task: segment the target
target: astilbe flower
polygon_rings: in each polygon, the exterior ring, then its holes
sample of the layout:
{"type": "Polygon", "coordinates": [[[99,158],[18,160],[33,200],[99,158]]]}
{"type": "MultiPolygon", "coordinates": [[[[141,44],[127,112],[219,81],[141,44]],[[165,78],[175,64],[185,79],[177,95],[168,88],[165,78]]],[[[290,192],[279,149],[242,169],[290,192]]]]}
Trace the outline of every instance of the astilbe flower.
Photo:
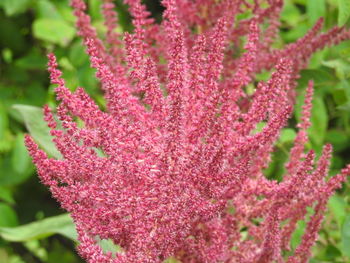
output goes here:
{"type": "Polygon", "coordinates": [[[282,181],[268,180],[262,170],[268,167],[275,143],[292,112],[298,71],[307,66],[310,56],[317,50],[350,38],[350,31],[336,27],[325,33],[321,33],[322,19],[302,38],[280,49],[271,48],[278,35],[279,15],[283,4],[282,0],[253,1],[209,0],[162,0],[165,9],[162,22],[157,25],[140,0],[126,0],[133,20],[134,33],[116,34],[118,20],[112,0],[104,0],[102,7],[107,32],[105,39],[99,39],[88,15],[86,4],[81,0],[71,0],[77,22],[78,33],[83,39],[107,102],[107,112],[102,111],[81,87],[72,92],[66,87],[53,54],[49,54],[49,73],[60,104],[57,109],[57,117],[63,128],[59,130],[50,108],[44,107],[44,114],[57,148],[63,156],[58,160],[49,158],[28,135],[26,143],[43,183],[49,187],[53,195],[71,215],[75,222],[80,243],[78,251],[87,262],[161,262],[171,256],[183,262],[281,262],[296,263],[309,261],[311,247],[317,238],[328,199],[350,172],[350,165],[334,177],[326,180],[332,149],[330,145],[325,146],[321,157],[316,163],[314,151],[305,152],[304,145],[308,142],[307,130],[310,124],[313,88],[312,81],[308,86],[299,130],[282,181]],[[289,251],[290,238],[299,220],[304,220],[309,206],[314,210],[299,246],[288,258],[284,252],[289,251]],[[98,244],[98,239],[109,239],[121,246],[122,251],[114,255],[102,251],[98,244]],[[254,82],[255,74],[269,70],[273,72],[269,81],[254,82]],[[248,19],[238,20],[236,16],[249,11],[253,14],[248,19]],[[246,86],[256,87],[252,95],[246,92],[246,86]],[[256,131],[257,123],[267,123],[261,131],[256,131]],[[241,55],[239,51],[244,36],[247,40],[241,55]],[[76,118],[84,123],[83,127],[77,126],[76,118]]]}

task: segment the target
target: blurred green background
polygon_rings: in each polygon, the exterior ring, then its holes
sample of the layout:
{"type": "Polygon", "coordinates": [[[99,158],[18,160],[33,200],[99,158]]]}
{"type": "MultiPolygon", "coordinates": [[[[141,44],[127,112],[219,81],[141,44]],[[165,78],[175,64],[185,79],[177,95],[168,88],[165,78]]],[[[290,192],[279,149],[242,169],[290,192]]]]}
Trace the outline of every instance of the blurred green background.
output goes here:
{"type": "MultiPolygon", "coordinates": [[[[74,89],[78,86],[83,86],[100,105],[105,105],[93,72],[74,27],[74,19],[68,0],[0,0],[0,263],[36,262],[55,263],[82,262],[75,252],[75,236],[74,227],[70,219],[53,199],[47,189],[40,184],[33,165],[23,143],[24,134],[29,131],[46,151],[55,156],[55,150],[48,141],[47,129],[42,121],[41,106],[46,103],[54,107],[56,103],[46,70],[46,54],[50,51],[55,51],[69,88],[74,89]]],[[[315,81],[315,94],[312,121],[312,126],[309,131],[311,142],[308,148],[314,148],[319,153],[323,144],[328,141],[333,144],[335,151],[332,164],[331,175],[335,174],[350,161],[350,40],[314,54],[308,69],[302,70],[298,88],[299,94],[295,114],[288,127],[284,129],[276,148],[272,163],[265,173],[271,178],[280,179],[286,159],[296,133],[294,126],[299,117],[304,90],[309,78],[315,81]]],[[[286,0],[282,15],[281,39],[276,42],[276,46],[282,46],[304,35],[319,17],[325,17],[324,31],[336,25],[349,27],[350,0],[286,0]]],[[[329,207],[317,245],[313,249],[314,256],[311,262],[350,262],[350,221],[349,182],[329,201],[329,207]]],[[[90,14],[100,35],[104,32],[99,0],[88,0],[90,14]]],[[[126,6],[118,0],[116,3],[120,21],[120,31],[132,29],[126,6]]],[[[300,221],[291,241],[292,248],[296,248],[305,227],[305,221],[300,221]]],[[[150,0],[145,2],[154,16],[160,19],[161,9],[158,2],[150,0]]],[[[103,246],[110,250],[112,246],[106,242],[103,246]]]]}

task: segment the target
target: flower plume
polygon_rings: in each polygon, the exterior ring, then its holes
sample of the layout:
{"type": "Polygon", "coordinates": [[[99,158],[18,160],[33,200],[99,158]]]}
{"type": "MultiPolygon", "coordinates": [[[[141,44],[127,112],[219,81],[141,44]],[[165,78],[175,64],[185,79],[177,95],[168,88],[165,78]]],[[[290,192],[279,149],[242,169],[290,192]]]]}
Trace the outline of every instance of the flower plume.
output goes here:
{"type": "Polygon", "coordinates": [[[308,85],[299,128],[282,181],[268,180],[262,172],[268,167],[275,144],[292,113],[298,72],[307,66],[310,56],[317,50],[350,38],[350,31],[343,28],[335,28],[321,34],[322,19],[301,39],[280,49],[273,49],[271,45],[278,36],[279,14],[284,2],[280,0],[257,1],[173,0],[162,0],[165,9],[162,22],[157,24],[140,0],[127,0],[133,20],[134,32],[122,35],[115,32],[118,20],[113,1],[103,0],[101,9],[105,19],[106,37],[100,40],[87,13],[87,7],[83,0],[72,0],[78,33],[82,38],[105,97],[107,110],[103,112],[89,95],[80,87],[73,92],[66,87],[54,55],[48,54],[50,78],[60,103],[55,114],[63,129],[59,129],[51,109],[44,107],[44,115],[62,159],[53,159],[40,149],[30,136],[26,136],[26,144],[43,183],[49,187],[53,195],[72,216],[76,225],[80,244],[77,251],[89,263],[129,263],[162,262],[171,256],[183,262],[260,262],[307,262],[321,224],[328,199],[350,173],[350,165],[337,175],[327,179],[332,149],[328,144],[317,162],[313,151],[305,152],[312,104],[313,82],[308,85]],[[298,221],[304,219],[309,206],[314,210],[300,244],[288,258],[284,252],[290,250],[289,241],[298,221]],[[114,255],[102,250],[97,243],[98,239],[109,239],[122,250],[114,255]],[[269,81],[256,81],[256,75],[264,71],[272,71],[269,81]],[[251,11],[252,17],[237,21],[237,15],[251,11]],[[266,123],[261,132],[256,129],[260,123],[266,123]],[[75,122],[76,117],[85,124],[81,127],[75,122]],[[270,25],[263,30],[264,22],[270,25]],[[254,92],[247,92],[249,86],[254,92]]]}

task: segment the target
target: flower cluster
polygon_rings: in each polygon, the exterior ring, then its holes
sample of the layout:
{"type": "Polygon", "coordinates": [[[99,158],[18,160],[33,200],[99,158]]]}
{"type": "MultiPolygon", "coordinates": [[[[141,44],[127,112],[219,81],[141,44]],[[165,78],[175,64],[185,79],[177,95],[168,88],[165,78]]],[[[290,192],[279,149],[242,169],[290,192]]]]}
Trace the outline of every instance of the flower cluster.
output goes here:
{"type": "Polygon", "coordinates": [[[323,218],[328,199],[350,173],[350,165],[330,179],[326,179],[332,150],[331,145],[326,145],[320,158],[316,161],[314,151],[305,152],[304,145],[308,142],[307,130],[310,125],[310,113],[312,105],[313,85],[310,81],[306,94],[301,121],[282,182],[268,180],[262,172],[268,167],[275,144],[293,109],[298,72],[307,65],[310,57],[317,50],[350,38],[350,30],[336,27],[325,33],[321,33],[322,19],[301,39],[280,49],[274,49],[272,45],[278,36],[279,18],[283,0],[227,0],[162,0],[165,9],[162,22],[156,23],[140,0],[126,0],[133,20],[134,33],[118,34],[116,28],[118,19],[112,0],[103,0],[102,10],[105,20],[106,36],[101,40],[92,26],[84,0],[71,0],[79,35],[83,38],[90,60],[105,96],[107,111],[102,111],[81,87],[72,92],[65,86],[54,55],[49,55],[49,73],[60,103],[56,112],[61,128],[57,127],[56,118],[48,107],[44,107],[44,114],[56,146],[63,158],[58,160],[49,158],[28,135],[26,143],[43,183],[49,187],[53,195],[72,216],[76,225],[80,244],[77,251],[89,263],[131,263],[162,262],[171,256],[183,262],[236,262],[257,263],[280,262],[296,263],[307,262],[323,218]],[[299,246],[287,256],[291,236],[299,220],[303,220],[310,206],[314,212],[310,218],[299,246]],[[99,239],[109,239],[121,247],[121,251],[115,254],[104,252],[98,244],[99,239]],[[255,81],[255,75],[265,71],[272,71],[269,81],[255,81]],[[246,19],[238,19],[239,15],[250,11],[246,19]],[[262,123],[266,123],[260,132],[255,128],[262,123]],[[77,124],[77,119],[83,122],[83,126],[77,124]]]}

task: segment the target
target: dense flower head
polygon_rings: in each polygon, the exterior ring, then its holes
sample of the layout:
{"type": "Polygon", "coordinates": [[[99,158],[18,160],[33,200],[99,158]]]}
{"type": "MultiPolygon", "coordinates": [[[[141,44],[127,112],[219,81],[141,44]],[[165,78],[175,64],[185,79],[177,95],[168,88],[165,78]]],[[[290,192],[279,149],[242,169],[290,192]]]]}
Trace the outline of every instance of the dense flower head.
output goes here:
{"type": "Polygon", "coordinates": [[[213,0],[162,0],[165,9],[162,22],[156,23],[140,0],[126,0],[132,17],[133,33],[116,34],[118,20],[112,0],[102,0],[102,11],[107,29],[105,38],[99,39],[87,13],[87,7],[83,0],[72,0],[78,33],[82,37],[105,96],[107,110],[103,112],[81,87],[72,92],[66,87],[54,55],[48,54],[50,78],[60,103],[55,114],[48,107],[44,107],[44,115],[62,159],[52,159],[38,147],[31,137],[26,136],[26,143],[43,183],[49,187],[53,195],[72,216],[76,225],[80,244],[78,249],[81,256],[89,263],[162,262],[171,256],[182,262],[245,262],[250,263],[285,262],[292,263],[307,262],[321,224],[328,199],[350,173],[350,166],[342,170],[339,174],[327,179],[332,147],[325,144],[321,157],[316,161],[314,151],[305,152],[304,146],[308,141],[307,130],[310,124],[313,90],[312,80],[308,85],[299,128],[282,181],[268,180],[262,172],[268,167],[276,140],[291,115],[295,98],[296,81],[300,70],[307,66],[310,56],[317,50],[350,38],[350,30],[336,27],[325,33],[321,33],[322,19],[302,38],[280,49],[271,48],[278,35],[279,17],[283,4],[282,0],[251,1],[213,0]],[[290,239],[299,220],[303,220],[310,206],[314,210],[300,244],[294,252],[287,255],[290,239]],[[115,254],[104,252],[98,244],[99,239],[109,239],[121,247],[121,251],[115,254]],[[264,71],[272,71],[269,81],[256,81],[255,75],[264,71]],[[251,15],[242,20],[237,16],[250,10],[251,15]],[[266,123],[260,132],[255,128],[262,123],[266,123]],[[77,118],[83,122],[83,126],[77,124],[77,118]],[[247,93],[247,87],[255,91],[247,93]]]}

